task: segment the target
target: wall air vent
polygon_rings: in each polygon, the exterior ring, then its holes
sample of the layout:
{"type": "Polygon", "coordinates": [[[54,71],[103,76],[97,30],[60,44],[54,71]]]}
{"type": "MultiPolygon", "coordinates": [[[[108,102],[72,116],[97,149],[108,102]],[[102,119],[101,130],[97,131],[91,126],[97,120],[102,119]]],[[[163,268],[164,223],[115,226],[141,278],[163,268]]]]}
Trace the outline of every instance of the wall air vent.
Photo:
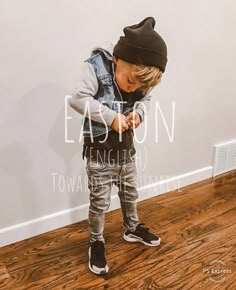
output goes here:
{"type": "Polygon", "coordinates": [[[214,146],[213,166],[213,177],[226,172],[236,169],[236,139],[235,141],[231,141],[226,143],[218,144],[214,146]]]}

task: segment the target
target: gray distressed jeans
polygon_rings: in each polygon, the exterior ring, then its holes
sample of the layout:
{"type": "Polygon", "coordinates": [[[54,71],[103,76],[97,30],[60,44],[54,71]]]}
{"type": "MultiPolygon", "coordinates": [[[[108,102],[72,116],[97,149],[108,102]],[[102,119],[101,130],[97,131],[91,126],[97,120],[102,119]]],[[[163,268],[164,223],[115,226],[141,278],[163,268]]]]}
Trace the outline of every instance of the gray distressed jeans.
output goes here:
{"type": "Polygon", "coordinates": [[[105,218],[105,214],[108,210],[110,205],[112,184],[115,184],[118,188],[118,194],[123,216],[123,224],[126,229],[133,231],[135,230],[139,222],[137,211],[136,203],[138,196],[136,181],[137,183],[137,175],[135,157],[133,156],[126,160],[113,163],[109,161],[100,161],[86,158],[86,169],[88,177],[88,187],[90,191],[89,221],[90,239],[91,242],[98,240],[105,242],[103,235],[105,218]]]}

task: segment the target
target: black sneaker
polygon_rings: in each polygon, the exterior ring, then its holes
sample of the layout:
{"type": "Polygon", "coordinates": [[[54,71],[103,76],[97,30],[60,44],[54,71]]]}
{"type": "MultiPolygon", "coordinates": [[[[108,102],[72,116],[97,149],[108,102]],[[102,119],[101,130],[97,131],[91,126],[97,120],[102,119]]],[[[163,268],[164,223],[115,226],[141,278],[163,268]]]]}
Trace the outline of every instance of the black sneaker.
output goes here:
{"type": "Polygon", "coordinates": [[[123,237],[126,241],[131,242],[140,242],[148,246],[159,246],[161,241],[161,239],[160,237],[149,232],[149,228],[144,227],[144,224],[142,223],[140,224],[139,224],[134,232],[132,232],[128,230],[124,233],[123,237]]]}
{"type": "Polygon", "coordinates": [[[89,269],[94,273],[99,275],[106,274],[109,270],[109,268],[107,264],[106,265],[105,251],[105,247],[103,242],[98,240],[90,244],[89,250],[88,255],[89,253],[89,269]]]}

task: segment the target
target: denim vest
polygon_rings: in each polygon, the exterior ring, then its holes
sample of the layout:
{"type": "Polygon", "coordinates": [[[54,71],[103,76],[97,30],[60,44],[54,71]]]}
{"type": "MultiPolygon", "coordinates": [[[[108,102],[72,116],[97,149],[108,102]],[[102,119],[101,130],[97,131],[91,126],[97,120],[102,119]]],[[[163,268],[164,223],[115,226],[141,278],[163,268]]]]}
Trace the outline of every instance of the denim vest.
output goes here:
{"type": "MultiPolygon", "coordinates": [[[[116,82],[115,81],[114,64],[112,60],[112,55],[107,51],[100,48],[90,58],[85,61],[89,62],[92,65],[97,78],[98,84],[98,90],[94,98],[100,102],[114,111],[119,112],[126,115],[133,110],[134,105],[136,101],[141,101],[144,96],[141,90],[139,89],[132,93],[132,100],[129,104],[125,104],[125,109],[124,109],[122,95],[116,82]],[[120,101],[122,103],[116,103],[120,101]]],[[[91,120],[91,129],[90,126],[90,120],[86,117],[84,117],[83,124],[83,137],[90,137],[91,131],[94,137],[102,135],[112,130],[109,126],[106,127],[104,123],[102,123],[91,120]]]]}

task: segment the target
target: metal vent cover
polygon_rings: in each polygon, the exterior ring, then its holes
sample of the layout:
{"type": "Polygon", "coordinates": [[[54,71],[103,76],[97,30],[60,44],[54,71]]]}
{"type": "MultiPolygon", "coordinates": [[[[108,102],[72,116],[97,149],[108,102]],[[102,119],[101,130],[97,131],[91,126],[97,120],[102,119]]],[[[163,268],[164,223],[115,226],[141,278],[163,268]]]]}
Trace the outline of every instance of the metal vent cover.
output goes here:
{"type": "Polygon", "coordinates": [[[220,174],[236,169],[236,139],[235,141],[231,141],[226,143],[218,144],[214,146],[213,166],[213,177],[220,174]]]}

